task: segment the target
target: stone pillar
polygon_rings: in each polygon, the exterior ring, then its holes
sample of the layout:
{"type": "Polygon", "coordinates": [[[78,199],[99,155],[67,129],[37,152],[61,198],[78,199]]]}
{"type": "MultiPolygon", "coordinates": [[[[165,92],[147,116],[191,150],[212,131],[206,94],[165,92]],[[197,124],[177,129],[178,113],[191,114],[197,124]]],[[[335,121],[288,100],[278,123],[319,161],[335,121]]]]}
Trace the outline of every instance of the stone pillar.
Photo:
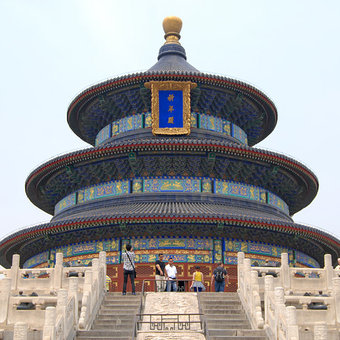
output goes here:
{"type": "Polygon", "coordinates": [[[326,287],[325,287],[328,291],[331,290],[333,282],[332,282],[334,270],[333,269],[332,263],[332,259],[330,254],[325,254],[324,257],[324,267],[325,275],[326,287]]]}
{"type": "Polygon", "coordinates": [[[57,311],[63,313],[64,309],[66,309],[68,298],[68,291],[65,289],[59,289],[57,293],[57,311]]]}
{"type": "Polygon", "coordinates": [[[333,296],[334,296],[335,309],[336,317],[337,322],[340,323],[340,277],[336,276],[338,277],[334,277],[332,281],[333,282],[332,295],[333,296]]]}
{"type": "Polygon", "coordinates": [[[297,324],[297,320],[296,307],[292,306],[290,306],[286,307],[287,322],[288,330],[287,329],[288,335],[288,339],[298,339],[299,335],[298,325],[297,324]]]}
{"type": "Polygon", "coordinates": [[[238,284],[238,290],[240,290],[241,286],[240,287],[242,279],[243,281],[243,275],[242,277],[241,271],[243,271],[243,267],[245,255],[243,252],[238,252],[237,256],[238,258],[237,266],[238,284]]]}
{"type": "Polygon", "coordinates": [[[12,280],[11,285],[11,289],[13,290],[17,290],[18,280],[19,273],[20,255],[16,254],[15,253],[12,257],[12,265],[10,269],[10,277],[12,280]]]}
{"type": "Polygon", "coordinates": [[[282,287],[284,287],[287,291],[287,289],[291,289],[290,284],[290,272],[288,260],[288,253],[281,253],[281,269],[280,274],[282,287]]]}
{"type": "Polygon", "coordinates": [[[274,291],[274,279],[272,275],[266,275],[264,278],[264,285],[265,289],[264,296],[265,320],[265,324],[268,325],[268,295],[274,291]]]}
{"type": "Polygon", "coordinates": [[[22,322],[16,322],[14,326],[13,336],[13,340],[27,340],[28,336],[27,331],[28,333],[28,327],[26,323],[22,322]]]}
{"type": "Polygon", "coordinates": [[[43,331],[43,335],[42,339],[51,339],[51,340],[55,339],[55,335],[56,315],[56,308],[51,306],[50,306],[46,308],[45,313],[45,317],[43,331]]]}
{"type": "Polygon", "coordinates": [[[274,338],[276,339],[279,337],[278,336],[277,332],[279,328],[278,326],[281,312],[285,306],[284,303],[284,288],[282,287],[276,287],[274,290],[275,310],[275,327],[274,338]]]}
{"type": "Polygon", "coordinates": [[[78,278],[74,277],[70,277],[69,280],[69,295],[70,297],[74,297],[75,301],[75,302],[74,309],[75,307],[74,314],[74,321],[77,322],[78,320],[78,278]]]}
{"type": "Polygon", "coordinates": [[[320,322],[316,324],[315,323],[314,330],[314,340],[327,340],[328,338],[327,330],[327,326],[326,322],[320,322]]]}
{"type": "Polygon", "coordinates": [[[103,270],[102,283],[102,287],[106,292],[106,276],[107,272],[106,257],[106,253],[105,251],[101,251],[99,254],[99,265],[103,270]]]}
{"type": "Polygon", "coordinates": [[[94,258],[92,261],[92,268],[94,271],[98,271],[99,269],[99,260],[98,258],[94,258]]]}
{"type": "Polygon", "coordinates": [[[54,270],[54,280],[53,284],[54,286],[53,288],[57,290],[61,288],[62,286],[63,268],[63,254],[59,252],[57,253],[56,254],[56,262],[54,270]]]}
{"type": "Polygon", "coordinates": [[[1,280],[0,281],[0,307],[1,305],[0,312],[0,323],[4,323],[7,321],[8,307],[10,294],[11,288],[11,279],[9,278],[5,278],[1,280]]]}
{"type": "Polygon", "coordinates": [[[274,290],[275,298],[275,302],[278,304],[284,304],[284,291],[283,287],[276,287],[274,290]]]}

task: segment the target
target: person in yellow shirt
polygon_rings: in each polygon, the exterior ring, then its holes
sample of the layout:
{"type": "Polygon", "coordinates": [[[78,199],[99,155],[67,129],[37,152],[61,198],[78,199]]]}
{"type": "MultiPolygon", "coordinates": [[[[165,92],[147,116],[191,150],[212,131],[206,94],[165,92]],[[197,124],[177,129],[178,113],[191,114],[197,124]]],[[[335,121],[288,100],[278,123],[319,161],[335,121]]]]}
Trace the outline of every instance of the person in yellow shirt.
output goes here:
{"type": "Polygon", "coordinates": [[[109,292],[111,283],[112,282],[111,278],[107,275],[106,276],[106,291],[109,292]]]}
{"type": "Polygon", "coordinates": [[[203,281],[204,283],[204,278],[203,274],[200,270],[200,268],[201,267],[197,266],[195,267],[195,271],[193,275],[193,281],[191,286],[190,289],[192,289],[196,292],[206,291],[204,290],[206,289],[205,287],[203,281]]]}

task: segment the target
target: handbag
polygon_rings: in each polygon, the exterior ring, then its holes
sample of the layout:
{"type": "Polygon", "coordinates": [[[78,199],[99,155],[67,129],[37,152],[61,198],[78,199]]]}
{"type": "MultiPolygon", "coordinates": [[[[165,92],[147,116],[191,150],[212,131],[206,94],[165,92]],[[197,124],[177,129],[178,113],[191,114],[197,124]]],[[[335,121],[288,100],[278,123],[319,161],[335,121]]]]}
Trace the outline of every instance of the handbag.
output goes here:
{"type": "Polygon", "coordinates": [[[133,267],[134,278],[136,278],[137,275],[136,272],[134,265],[133,265],[131,260],[127,252],[125,252],[130,262],[132,267],[133,267]]]}

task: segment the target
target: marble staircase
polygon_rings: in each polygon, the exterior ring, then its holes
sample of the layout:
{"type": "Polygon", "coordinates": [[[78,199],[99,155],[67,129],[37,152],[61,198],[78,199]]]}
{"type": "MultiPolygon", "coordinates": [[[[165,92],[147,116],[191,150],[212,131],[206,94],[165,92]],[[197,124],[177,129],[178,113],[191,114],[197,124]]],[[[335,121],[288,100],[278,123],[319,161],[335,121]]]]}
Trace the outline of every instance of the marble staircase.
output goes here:
{"type": "Polygon", "coordinates": [[[267,340],[264,330],[254,330],[252,329],[245,313],[243,309],[237,293],[199,293],[199,297],[202,312],[204,314],[207,324],[207,328],[210,340],[258,340],[267,340]]]}
{"type": "Polygon", "coordinates": [[[99,339],[108,340],[110,339],[131,340],[134,327],[135,315],[139,312],[139,308],[141,299],[141,295],[135,295],[128,294],[122,297],[121,293],[107,293],[100,309],[91,329],[87,331],[78,331],[76,338],[78,340],[90,340],[99,339]]]}

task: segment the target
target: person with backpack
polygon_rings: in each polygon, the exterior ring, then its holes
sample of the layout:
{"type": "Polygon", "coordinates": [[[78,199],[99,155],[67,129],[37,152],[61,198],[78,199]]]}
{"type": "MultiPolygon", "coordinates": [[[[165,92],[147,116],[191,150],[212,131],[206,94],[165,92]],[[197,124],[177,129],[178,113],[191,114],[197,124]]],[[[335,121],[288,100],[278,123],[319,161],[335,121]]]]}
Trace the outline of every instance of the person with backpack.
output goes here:
{"type": "Polygon", "coordinates": [[[214,283],[215,288],[215,292],[224,292],[225,286],[225,279],[227,280],[227,284],[229,284],[229,277],[222,261],[218,264],[218,266],[213,272],[213,274],[211,278],[211,285],[212,287],[214,281],[215,285],[214,283]]]}
{"type": "Polygon", "coordinates": [[[135,253],[134,253],[131,245],[127,243],[126,247],[126,251],[122,254],[124,274],[123,293],[121,294],[126,295],[126,290],[127,286],[128,276],[130,276],[130,278],[132,289],[132,295],[136,295],[135,290],[135,281],[134,283],[135,275],[135,253]]]}

